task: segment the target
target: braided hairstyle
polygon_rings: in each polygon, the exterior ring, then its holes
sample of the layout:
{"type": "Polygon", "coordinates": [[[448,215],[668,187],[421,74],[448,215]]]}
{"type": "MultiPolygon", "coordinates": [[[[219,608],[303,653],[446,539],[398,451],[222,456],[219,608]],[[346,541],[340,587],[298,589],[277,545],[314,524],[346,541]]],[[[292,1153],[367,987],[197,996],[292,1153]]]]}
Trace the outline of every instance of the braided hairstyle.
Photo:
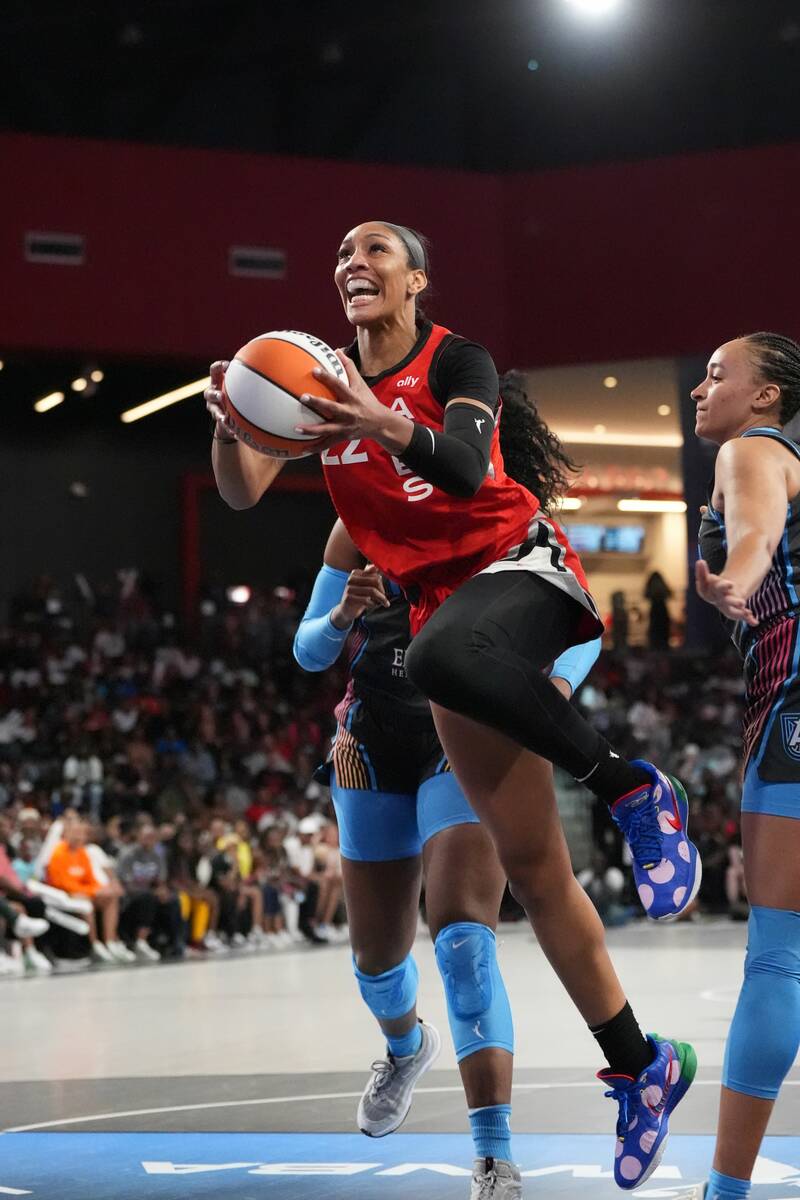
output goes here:
{"type": "Polygon", "coordinates": [[[500,393],[502,400],[502,411],[500,421],[500,445],[507,474],[528,489],[539,501],[544,511],[549,513],[558,498],[568,490],[572,478],[580,469],[566,454],[559,440],[537,413],[535,404],[526,391],[524,374],[512,369],[500,377],[500,393]]]}
{"type": "Polygon", "coordinates": [[[742,338],[751,348],[754,365],[765,382],[776,384],[780,387],[780,425],[786,425],[800,410],[800,345],[791,338],[770,332],[755,332],[742,338]]]}

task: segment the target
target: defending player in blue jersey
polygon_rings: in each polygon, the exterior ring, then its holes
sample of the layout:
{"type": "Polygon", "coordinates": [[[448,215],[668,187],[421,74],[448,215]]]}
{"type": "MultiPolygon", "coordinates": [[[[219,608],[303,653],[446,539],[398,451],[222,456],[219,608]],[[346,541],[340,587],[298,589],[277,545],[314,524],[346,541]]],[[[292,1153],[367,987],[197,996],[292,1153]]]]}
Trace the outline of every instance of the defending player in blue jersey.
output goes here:
{"type": "Polygon", "coordinates": [[[696,580],[699,593],[733,623],[733,639],[743,655],[746,692],[743,744],[742,838],[748,898],[751,904],[744,982],[729,1034],[724,1064],[717,1145],[710,1181],[689,1194],[707,1200],[731,1200],[749,1195],[752,1171],[777,1095],[800,1046],[800,663],[800,447],[787,426],[800,411],[800,344],[784,336],[760,332],[724,344],[712,355],[704,381],[691,392],[697,407],[696,434],[720,444],[713,487],[701,526],[696,580]]]}
{"type": "MultiPolygon", "coordinates": [[[[491,839],[476,819],[442,753],[427,702],[404,675],[404,655],[409,641],[408,604],[393,586],[362,560],[341,522],[337,522],[326,547],[325,560],[295,641],[295,657],[308,670],[325,670],[349,643],[351,680],[337,712],[338,726],[330,761],[332,794],[339,821],[343,874],[356,976],[363,999],[377,1019],[387,1041],[387,1058],[376,1062],[358,1108],[358,1124],[365,1133],[379,1137],[398,1129],[409,1109],[415,1084],[439,1054],[439,1032],[416,1017],[417,970],[412,956],[422,875],[424,869],[428,922],[446,995],[452,1036],[468,1102],[475,1149],[472,1196],[487,1200],[520,1200],[522,1180],[511,1156],[510,1129],[513,1032],[509,1002],[497,962],[494,930],[505,882],[491,839]]],[[[670,1113],[690,1084],[695,1067],[693,1050],[685,1044],[642,1035],[610,962],[599,917],[573,876],[557,810],[550,766],[541,762],[540,792],[530,800],[531,824],[523,833],[536,841],[541,856],[536,904],[527,911],[540,944],[597,1039],[610,1067],[599,1075],[620,1107],[614,1173],[621,1187],[638,1186],[653,1172],[664,1150],[670,1113]]],[[[551,503],[565,461],[516,380],[505,380],[502,431],[507,469],[551,503]]],[[[567,697],[585,676],[600,649],[598,641],[568,650],[553,666],[551,678],[567,697]]]]}

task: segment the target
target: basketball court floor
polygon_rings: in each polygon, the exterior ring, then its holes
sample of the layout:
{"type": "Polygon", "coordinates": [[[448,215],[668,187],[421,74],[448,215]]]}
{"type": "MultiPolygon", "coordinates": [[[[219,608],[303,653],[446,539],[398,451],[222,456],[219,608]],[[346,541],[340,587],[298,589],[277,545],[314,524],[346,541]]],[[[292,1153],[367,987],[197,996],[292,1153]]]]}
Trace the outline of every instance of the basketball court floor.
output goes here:
{"type": "MultiPolygon", "coordinates": [[[[467,1200],[472,1153],[464,1102],[447,1033],[446,1012],[430,943],[421,935],[415,948],[421,974],[420,1012],[445,1033],[445,1051],[419,1089],[403,1130],[383,1140],[369,1140],[355,1129],[354,1112],[372,1060],[383,1055],[382,1043],[354,988],[346,945],[0,983],[0,1194],[49,1200],[180,1200],[190,1198],[312,1200],[467,1200]]],[[[500,955],[515,1014],[517,1050],[513,1124],[515,1157],[524,1173],[524,1196],[601,1200],[620,1195],[611,1177],[615,1107],[593,1075],[602,1064],[594,1043],[557,983],[527,927],[513,925],[500,931],[500,955]]],[[[673,1135],[661,1168],[635,1195],[670,1198],[703,1176],[710,1160],[724,1041],[740,979],[746,926],[721,921],[665,927],[639,924],[609,933],[612,954],[644,1027],[694,1041],[700,1062],[697,1081],[672,1120],[673,1135]]],[[[796,1068],[782,1097],[756,1176],[758,1200],[800,1198],[800,1073],[796,1068]]]]}

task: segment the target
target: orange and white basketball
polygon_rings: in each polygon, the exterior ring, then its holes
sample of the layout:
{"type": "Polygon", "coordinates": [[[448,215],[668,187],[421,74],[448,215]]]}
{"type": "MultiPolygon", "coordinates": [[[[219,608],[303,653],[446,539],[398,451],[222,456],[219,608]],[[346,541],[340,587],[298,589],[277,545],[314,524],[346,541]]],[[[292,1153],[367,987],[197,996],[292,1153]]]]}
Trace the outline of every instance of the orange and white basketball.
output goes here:
{"type": "Polygon", "coordinates": [[[225,375],[224,392],[226,407],[237,436],[254,449],[271,457],[298,458],[314,453],[320,439],[296,432],[295,425],[320,423],[323,419],[299,402],[299,397],[305,393],[335,400],[331,391],[313,377],[312,370],[319,365],[346,382],[346,372],[333,350],[325,343],[312,335],[296,331],[274,331],[256,337],[240,349],[230,363],[225,375]]]}

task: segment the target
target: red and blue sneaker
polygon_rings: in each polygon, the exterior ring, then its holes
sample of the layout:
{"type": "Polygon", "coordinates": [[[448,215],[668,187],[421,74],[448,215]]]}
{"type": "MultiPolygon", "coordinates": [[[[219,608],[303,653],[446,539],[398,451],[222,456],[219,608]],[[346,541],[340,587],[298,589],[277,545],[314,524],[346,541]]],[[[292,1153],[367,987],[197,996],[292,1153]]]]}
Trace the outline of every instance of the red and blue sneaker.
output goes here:
{"type": "Polygon", "coordinates": [[[702,865],[699,853],[687,834],[689,804],[684,788],[678,780],[665,775],[649,762],[637,760],[632,764],[645,769],[653,781],[621,797],[611,808],[611,814],[631,849],[634,876],[640,900],[648,917],[658,921],[672,921],[684,912],[698,893],[702,876],[702,865]]]}
{"type": "Polygon", "coordinates": [[[654,1061],[635,1079],[607,1071],[598,1072],[598,1079],[612,1087],[605,1095],[616,1100],[619,1106],[614,1172],[615,1181],[620,1188],[630,1190],[640,1187],[653,1173],[663,1157],[669,1132],[669,1116],[686,1093],[694,1078],[697,1066],[696,1054],[692,1046],[685,1043],[663,1039],[654,1034],[647,1037],[654,1051],[654,1061]]]}

